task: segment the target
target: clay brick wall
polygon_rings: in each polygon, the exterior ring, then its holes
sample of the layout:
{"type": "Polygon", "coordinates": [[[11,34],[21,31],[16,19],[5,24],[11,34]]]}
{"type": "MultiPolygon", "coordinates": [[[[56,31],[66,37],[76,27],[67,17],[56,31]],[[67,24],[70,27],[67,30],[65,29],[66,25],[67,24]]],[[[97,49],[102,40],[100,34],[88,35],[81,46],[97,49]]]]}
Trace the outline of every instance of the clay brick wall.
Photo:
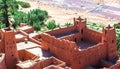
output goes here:
{"type": "MultiPolygon", "coordinates": [[[[21,27],[16,30],[21,30],[27,33],[33,32],[34,31],[34,27],[32,26],[28,26],[29,28],[25,29],[21,29],[22,27],[21,27]]],[[[22,26],[24,27],[22,28],[27,27],[27,26],[22,26]]]]}
{"type": "Polygon", "coordinates": [[[83,39],[86,40],[90,41],[94,43],[98,43],[101,42],[102,34],[96,31],[86,28],[84,29],[83,30],[83,39]]]}
{"type": "Polygon", "coordinates": [[[81,41],[82,35],[79,33],[75,34],[69,35],[68,36],[60,38],[61,39],[69,40],[70,41],[74,41],[78,42],[81,41]]]}
{"type": "Polygon", "coordinates": [[[29,38],[29,40],[40,45],[41,43],[41,42],[33,38],[29,38]]]}
{"type": "Polygon", "coordinates": [[[35,57],[37,57],[35,55],[25,50],[19,50],[18,52],[20,61],[30,60],[31,58],[31,60],[35,57]]]}
{"type": "Polygon", "coordinates": [[[42,41],[41,44],[43,45],[41,45],[43,49],[47,50],[53,53],[53,55],[54,53],[56,57],[63,61],[67,62],[68,66],[72,61],[72,54],[74,49],[77,48],[76,44],[73,42],[66,40],[61,39],[57,39],[53,36],[51,36],[47,34],[41,34],[42,41]]]}
{"type": "Polygon", "coordinates": [[[74,26],[69,27],[61,28],[50,31],[46,32],[47,33],[51,35],[57,35],[63,33],[70,32],[76,30],[76,27],[74,26]]]}
{"type": "MultiPolygon", "coordinates": [[[[83,50],[79,50],[79,51],[74,53],[74,60],[76,61],[73,61],[77,63],[75,64],[80,64],[77,66],[81,68],[89,65],[91,65],[97,64],[100,60],[100,59],[105,58],[106,58],[106,46],[105,48],[104,44],[100,43],[96,45],[83,50]]],[[[74,68],[74,67],[73,66],[73,68],[74,68]]]]}
{"type": "Polygon", "coordinates": [[[4,43],[1,39],[0,44],[0,53],[5,53],[5,50],[4,43]]]}

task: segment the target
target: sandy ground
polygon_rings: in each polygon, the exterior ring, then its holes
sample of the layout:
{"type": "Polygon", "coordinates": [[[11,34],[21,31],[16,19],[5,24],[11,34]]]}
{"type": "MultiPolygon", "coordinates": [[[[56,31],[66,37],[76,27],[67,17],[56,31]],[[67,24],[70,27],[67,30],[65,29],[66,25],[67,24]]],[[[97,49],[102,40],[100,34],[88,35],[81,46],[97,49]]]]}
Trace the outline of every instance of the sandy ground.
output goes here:
{"type": "Polygon", "coordinates": [[[49,20],[55,19],[54,20],[57,22],[55,23],[61,24],[68,23],[66,22],[71,22],[72,23],[73,22],[73,18],[76,17],[80,16],[84,18],[87,18],[87,21],[98,23],[101,23],[106,25],[110,24],[114,25],[112,24],[116,23],[120,22],[120,21],[116,20],[114,20],[108,19],[103,16],[95,14],[83,12],[69,9],[64,8],[53,4],[47,4],[39,3],[33,0],[27,0],[27,3],[28,1],[31,5],[31,8],[23,9],[25,8],[21,9],[26,12],[27,12],[32,9],[39,8],[43,10],[46,10],[48,13],[50,17],[49,20]]]}

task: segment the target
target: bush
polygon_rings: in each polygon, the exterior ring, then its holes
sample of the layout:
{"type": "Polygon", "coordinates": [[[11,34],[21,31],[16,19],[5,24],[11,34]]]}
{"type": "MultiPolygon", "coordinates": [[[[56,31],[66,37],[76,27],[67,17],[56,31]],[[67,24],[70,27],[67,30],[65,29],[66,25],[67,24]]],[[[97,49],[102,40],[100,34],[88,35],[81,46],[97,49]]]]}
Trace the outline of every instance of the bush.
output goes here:
{"type": "Polygon", "coordinates": [[[52,20],[47,23],[47,28],[50,30],[56,28],[57,26],[54,20],[52,20]]]}
{"type": "Polygon", "coordinates": [[[48,13],[46,11],[38,9],[35,9],[33,10],[29,12],[28,11],[28,16],[29,22],[27,22],[31,25],[33,25],[33,23],[41,22],[39,23],[43,24],[43,21],[48,17],[48,13]]]}
{"type": "Polygon", "coordinates": [[[70,23],[65,23],[64,27],[65,26],[67,26],[68,27],[73,25],[70,23]]]}
{"type": "Polygon", "coordinates": [[[29,8],[30,6],[30,4],[28,2],[18,1],[18,4],[22,6],[24,8],[29,8]]]}
{"type": "Polygon", "coordinates": [[[15,29],[18,25],[19,26],[20,23],[28,23],[28,20],[27,13],[25,13],[21,11],[17,11],[18,12],[15,12],[14,16],[15,24],[14,22],[13,26],[15,29]]]}
{"type": "Polygon", "coordinates": [[[0,23],[0,29],[5,28],[6,27],[4,23],[0,23]]]}
{"type": "Polygon", "coordinates": [[[41,26],[39,22],[38,23],[34,23],[33,25],[35,30],[38,31],[42,30],[41,29],[41,26]]]}

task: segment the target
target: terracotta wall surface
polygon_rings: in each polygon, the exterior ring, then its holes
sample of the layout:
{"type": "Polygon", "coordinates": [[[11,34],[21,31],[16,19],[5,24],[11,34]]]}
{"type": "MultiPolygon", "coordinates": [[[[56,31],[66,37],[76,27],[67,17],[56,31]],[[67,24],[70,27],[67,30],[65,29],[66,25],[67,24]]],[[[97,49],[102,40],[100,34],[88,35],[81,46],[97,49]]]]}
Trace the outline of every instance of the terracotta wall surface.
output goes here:
{"type": "Polygon", "coordinates": [[[47,33],[51,35],[56,35],[61,34],[72,31],[76,30],[76,27],[74,26],[69,27],[61,28],[50,31],[46,32],[47,33]]]}
{"type": "Polygon", "coordinates": [[[78,61],[79,65],[80,66],[84,67],[85,66],[98,64],[100,60],[106,58],[106,54],[107,54],[105,45],[101,43],[100,43],[96,45],[88,48],[84,50],[80,51],[76,54],[76,52],[74,56],[75,56],[74,59],[76,62],[78,61]],[[77,56],[77,57],[76,58],[76,56],[77,56]],[[75,59],[76,59],[77,60],[75,60],[75,59]]]}
{"type": "Polygon", "coordinates": [[[63,37],[62,37],[58,39],[63,39],[71,41],[77,41],[77,42],[81,41],[82,35],[79,33],[75,34],[73,34],[63,37]]]}
{"type": "Polygon", "coordinates": [[[101,42],[102,38],[102,33],[97,32],[93,30],[86,28],[84,29],[83,30],[83,39],[94,43],[98,43],[101,42]]]}
{"type": "Polygon", "coordinates": [[[34,60],[33,58],[36,57],[35,55],[25,50],[21,50],[19,51],[18,52],[20,61],[31,60],[29,59],[34,60]]]}

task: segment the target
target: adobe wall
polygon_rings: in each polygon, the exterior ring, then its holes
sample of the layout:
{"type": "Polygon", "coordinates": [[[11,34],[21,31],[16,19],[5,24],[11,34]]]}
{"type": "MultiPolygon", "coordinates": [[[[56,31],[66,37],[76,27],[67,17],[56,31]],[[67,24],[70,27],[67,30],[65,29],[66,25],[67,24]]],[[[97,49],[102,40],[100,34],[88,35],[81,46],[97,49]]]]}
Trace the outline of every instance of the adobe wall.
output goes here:
{"type": "Polygon", "coordinates": [[[79,33],[75,34],[69,35],[68,36],[62,37],[59,39],[63,39],[76,42],[80,42],[82,38],[82,35],[79,33]]]}
{"type": "MultiPolygon", "coordinates": [[[[96,45],[83,50],[76,51],[74,54],[74,58],[73,56],[74,60],[75,65],[76,64],[80,64],[76,67],[79,69],[80,68],[81,69],[86,66],[98,64],[96,63],[99,63],[100,60],[104,58],[106,58],[106,46],[103,45],[105,44],[100,43],[96,45]]],[[[75,68],[75,66],[71,67],[74,68],[75,68]]]]}
{"type": "Polygon", "coordinates": [[[33,26],[24,26],[17,29],[18,31],[21,30],[27,33],[34,32],[34,27],[33,26]],[[26,27],[26,29],[24,29],[26,27]],[[27,28],[28,27],[28,28],[27,28]]]}
{"type": "Polygon", "coordinates": [[[5,50],[4,43],[1,39],[0,44],[0,53],[5,53],[5,50]]]}
{"type": "Polygon", "coordinates": [[[47,33],[51,35],[57,35],[63,33],[70,32],[76,30],[76,26],[73,26],[69,27],[61,28],[50,31],[46,32],[47,33]]]}
{"type": "Polygon", "coordinates": [[[72,56],[72,54],[75,48],[76,49],[77,48],[76,44],[73,42],[67,40],[61,39],[57,39],[53,36],[51,36],[47,34],[41,34],[42,41],[41,44],[42,48],[53,53],[56,57],[63,61],[65,61],[69,66],[70,62],[71,64],[73,60],[72,59],[73,54],[72,56]]]}
{"type": "Polygon", "coordinates": [[[25,50],[19,50],[18,52],[20,61],[30,60],[31,58],[31,60],[35,58],[33,57],[37,57],[35,55],[25,50]]]}
{"type": "Polygon", "coordinates": [[[100,33],[96,31],[86,28],[84,29],[83,30],[83,40],[87,40],[94,43],[98,43],[101,42],[102,37],[102,33],[100,33]]]}

